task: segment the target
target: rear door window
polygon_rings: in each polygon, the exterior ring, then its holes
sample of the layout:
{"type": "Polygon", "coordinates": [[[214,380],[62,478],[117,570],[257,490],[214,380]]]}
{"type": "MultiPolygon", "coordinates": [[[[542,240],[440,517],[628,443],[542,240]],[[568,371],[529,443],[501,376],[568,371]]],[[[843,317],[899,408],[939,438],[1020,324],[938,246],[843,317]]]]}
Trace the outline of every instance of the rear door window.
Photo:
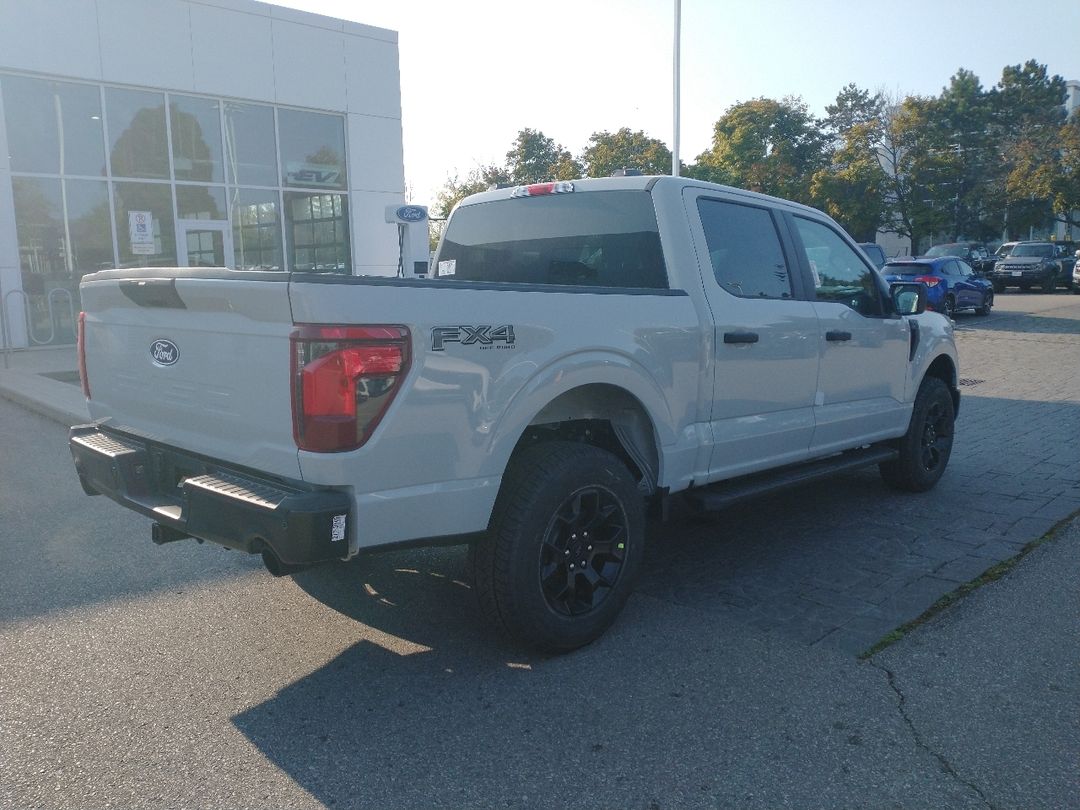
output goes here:
{"type": "Polygon", "coordinates": [[[576,192],[510,199],[461,207],[453,215],[433,267],[433,276],[443,280],[585,287],[667,289],[668,281],[651,194],[645,191],[614,191],[610,192],[576,192]]]}
{"type": "Polygon", "coordinates": [[[697,202],[712,266],[717,282],[728,292],[739,297],[782,299],[793,298],[791,276],[772,214],[764,208],[703,198],[697,202]]]}

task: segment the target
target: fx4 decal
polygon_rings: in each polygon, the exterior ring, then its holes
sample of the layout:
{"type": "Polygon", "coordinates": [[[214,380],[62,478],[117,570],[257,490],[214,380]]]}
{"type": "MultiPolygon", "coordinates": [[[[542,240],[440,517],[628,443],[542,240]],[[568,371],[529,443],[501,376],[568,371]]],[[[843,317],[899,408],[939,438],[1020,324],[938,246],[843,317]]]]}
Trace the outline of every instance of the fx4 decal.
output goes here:
{"type": "Polygon", "coordinates": [[[445,343],[458,343],[462,345],[477,345],[481,348],[512,348],[515,343],[514,327],[510,325],[493,326],[489,325],[480,325],[476,326],[463,325],[459,326],[439,326],[432,329],[431,351],[445,351],[445,343]],[[503,345],[496,347],[497,342],[503,345]]]}

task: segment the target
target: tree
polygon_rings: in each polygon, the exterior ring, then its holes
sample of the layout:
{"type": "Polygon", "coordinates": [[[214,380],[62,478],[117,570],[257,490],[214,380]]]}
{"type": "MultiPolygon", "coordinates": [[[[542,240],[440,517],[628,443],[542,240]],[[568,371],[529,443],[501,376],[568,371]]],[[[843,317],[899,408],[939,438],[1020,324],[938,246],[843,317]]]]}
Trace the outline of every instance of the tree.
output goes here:
{"type": "Polygon", "coordinates": [[[1049,166],[1058,163],[1057,154],[1059,135],[1064,118],[1065,83],[1061,76],[1049,76],[1046,67],[1031,59],[1022,65],[1005,66],[1002,77],[991,96],[993,128],[1000,160],[995,177],[995,185],[1004,205],[1003,224],[1013,233],[1023,233],[1030,227],[1043,227],[1052,208],[1050,185],[1046,178],[1049,166]]]}
{"type": "Polygon", "coordinates": [[[951,203],[954,218],[946,227],[953,239],[990,237],[998,228],[999,207],[993,196],[987,193],[988,184],[997,168],[996,146],[991,127],[993,107],[991,96],[983,88],[977,75],[960,67],[938,97],[929,101],[928,114],[934,133],[935,148],[942,150],[938,183],[943,198],[938,201],[943,208],[951,203]]]}
{"type": "Polygon", "coordinates": [[[823,122],[827,129],[835,136],[842,139],[854,127],[880,121],[884,110],[885,101],[881,91],[871,95],[868,90],[859,89],[854,83],[850,83],[838,93],[835,103],[825,107],[827,115],[823,122]]]}
{"type": "Polygon", "coordinates": [[[613,133],[606,131],[594,132],[581,156],[585,177],[607,177],[620,168],[635,169],[647,175],[666,174],[670,171],[672,156],[667,146],[660,140],[649,137],[641,130],[633,132],[626,126],[613,133]]]}
{"type": "Polygon", "coordinates": [[[815,172],[827,165],[826,139],[816,119],[810,115],[805,104],[799,98],[789,97],[779,101],[761,98],[734,105],[715,123],[712,148],[700,155],[688,173],[698,178],[737,186],[789,199],[805,202],[809,201],[811,180],[815,172]]]}
{"type": "Polygon", "coordinates": [[[948,170],[946,151],[942,149],[939,137],[930,121],[931,99],[917,97],[907,97],[901,101],[893,99],[887,102],[883,115],[880,143],[876,150],[887,178],[887,214],[883,229],[911,239],[913,253],[919,253],[922,238],[942,229],[951,218],[948,201],[948,187],[941,184],[939,177],[946,175],[948,170]]]}
{"type": "Polygon", "coordinates": [[[540,131],[526,128],[519,131],[510,149],[506,154],[506,171],[512,183],[522,184],[571,179],[581,176],[581,167],[573,158],[570,152],[540,131]]]}
{"type": "Polygon", "coordinates": [[[432,215],[436,218],[444,218],[449,216],[455,205],[467,196],[487,190],[494,184],[510,182],[510,179],[505,169],[494,165],[483,167],[476,167],[463,179],[456,173],[448,178],[436,196],[435,204],[432,208],[432,215]]]}
{"type": "Polygon", "coordinates": [[[876,150],[880,137],[880,122],[874,119],[850,126],[845,132],[843,146],[834,152],[831,165],[815,173],[810,187],[815,204],[821,207],[859,241],[873,242],[886,217],[886,194],[888,180],[876,150]]]}

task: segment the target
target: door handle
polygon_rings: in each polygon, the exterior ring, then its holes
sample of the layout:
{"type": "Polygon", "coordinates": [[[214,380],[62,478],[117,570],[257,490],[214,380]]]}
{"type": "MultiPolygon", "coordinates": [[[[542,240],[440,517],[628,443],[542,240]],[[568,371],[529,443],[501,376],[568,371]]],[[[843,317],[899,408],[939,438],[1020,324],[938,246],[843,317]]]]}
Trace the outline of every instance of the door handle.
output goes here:
{"type": "Polygon", "coordinates": [[[755,332],[725,332],[723,338],[725,344],[750,344],[759,342],[759,335],[755,332]]]}
{"type": "Polygon", "coordinates": [[[832,330],[826,333],[826,340],[836,342],[848,341],[852,339],[852,332],[832,330]]]}

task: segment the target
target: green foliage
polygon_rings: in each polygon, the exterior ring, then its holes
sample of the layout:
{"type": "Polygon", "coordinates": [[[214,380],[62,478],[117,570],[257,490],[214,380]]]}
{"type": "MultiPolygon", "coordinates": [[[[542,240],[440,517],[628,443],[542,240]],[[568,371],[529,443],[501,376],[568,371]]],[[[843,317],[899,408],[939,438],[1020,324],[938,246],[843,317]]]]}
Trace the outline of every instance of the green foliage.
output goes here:
{"type": "MultiPolygon", "coordinates": [[[[1080,200],[1080,114],[1064,122],[1065,82],[1034,60],[1004,68],[999,82],[987,91],[973,72],[960,67],[937,96],[892,98],[849,84],[841,89],[821,120],[814,118],[800,98],[754,99],[733,105],[715,122],[712,143],[682,174],[812,204],[827,211],[859,239],[871,240],[880,228],[911,238],[916,253],[931,239],[988,239],[1003,233],[1025,235],[1030,225],[1044,231],[1053,218],[1076,227],[1080,200]]],[[[465,177],[451,176],[437,196],[433,214],[445,216],[461,198],[497,183],[526,183],[605,176],[620,168],[636,169],[645,174],[668,174],[672,153],[662,141],[626,127],[594,132],[578,157],[539,130],[520,129],[502,165],[478,166],[465,177]]]]}
{"type": "Polygon", "coordinates": [[[858,241],[874,241],[876,233],[885,220],[888,179],[874,148],[880,126],[877,118],[850,126],[844,133],[842,146],[833,154],[831,165],[814,174],[811,185],[811,192],[814,203],[839,222],[858,241]]]}
{"type": "Polygon", "coordinates": [[[823,122],[828,130],[842,140],[853,127],[868,125],[881,120],[886,101],[880,92],[871,95],[868,90],[858,88],[853,82],[840,90],[834,103],[825,107],[827,115],[823,122]]]}
{"type": "Polygon", "coordinates": [[[734,105],[715,124],[712,148],[699,156],[691,171],[693,176],[803,202],[810,201],[810,185],[815,172],[827,165],[826,139],[816,118],[810,115],[805,104],[799,98],[786,98],[781,101],[761,98],[734,105]]]}
{"type": "Polygon", "coordinates": [[[644,131],[633,132],[625,126],[614,133],[606,131],[595,132],[590,136],[589,143],[582,153],[582,161],[587,177],[605,177],[622,168],[635,169],[646,175],[666,174],[670,172],[672,159],[671,151],[661,140],[648,137],[644,131]]]}
{"type": "Polygon", "coordinates": [[[487,190],[494,184],[509,182],[509,176],[504,168],[495,166],[476,167],[463,179],[457,174],[448,177],[444,185],[437,194],[435,203],[432,207],[432,216],[439,218],[447,217],[458,203],[467,196],[487,190]]]}
{"type": "Polygon", "coordinates": [[[526,128],[520,130],[511,148],[506,154],[505,169],[512,183],[523,184],[560,180],[568,180],[580,176],[581,172],[579,165],[565,148],[539,131],[526,128]]]}

